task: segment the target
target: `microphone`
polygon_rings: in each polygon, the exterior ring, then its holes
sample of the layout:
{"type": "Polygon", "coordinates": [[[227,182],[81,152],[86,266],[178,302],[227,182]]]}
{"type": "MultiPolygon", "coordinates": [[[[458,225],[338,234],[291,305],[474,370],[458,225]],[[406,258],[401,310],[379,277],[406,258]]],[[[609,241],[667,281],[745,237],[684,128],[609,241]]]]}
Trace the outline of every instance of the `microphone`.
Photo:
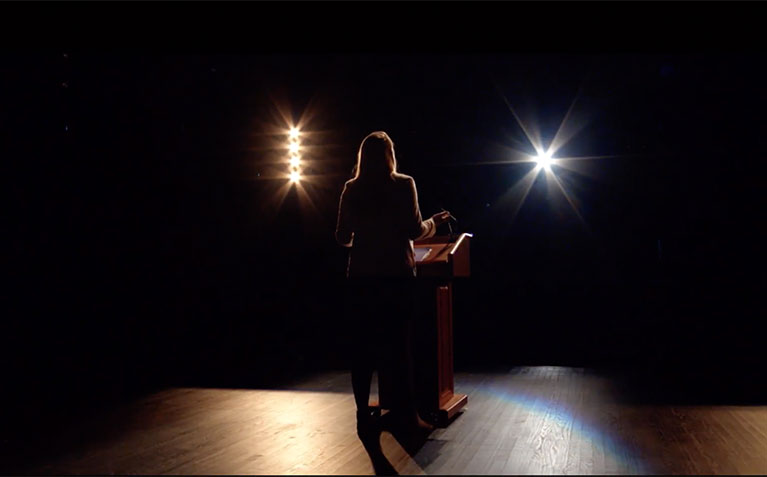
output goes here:
{"type": "Polygon", "coordinates": [[[456,223],[457,224],[457,220],[453,215],[443,208],[441,208],[442,212],[447,212],[448,214],[449,220],[446,222],[448,226],[449,234],[449,242],[453,242],[455,239],[455,235],[454,233],[450,222],[452,221],[456,223]]]}

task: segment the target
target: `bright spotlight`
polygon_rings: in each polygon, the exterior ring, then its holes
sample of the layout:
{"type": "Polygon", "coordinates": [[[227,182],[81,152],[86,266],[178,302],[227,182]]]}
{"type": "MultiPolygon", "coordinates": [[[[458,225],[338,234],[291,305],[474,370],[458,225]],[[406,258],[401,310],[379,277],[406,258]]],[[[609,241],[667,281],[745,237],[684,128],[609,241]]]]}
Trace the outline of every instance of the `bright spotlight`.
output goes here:
{"type": "Polygon", "coordinates": [[[298,139],[300,133],[297,127],[291,127],[289,131],[289,137],[291,140],[295,140],[298,139]]]}
{"type": "Polygon", "coordinates": [[[551,156],[551,152],[544,152],[535,157],[535,162],[541,167],[550,171],[551,165],[555,163],[554,159],[551,156]]]}
{"type": "Polygon", "coordinates": [[[289,162],[290,166],[294,167],[298,167],[300,162],[300,159],[298,155],[294,155],[290,157],[289,162]]]}
{"type": "Polygon", "coordinates": [[[293,183],[297,183],[300,181],[301,177],[299,172],[297,171],[292,171],[290,174],[290,182],[293,183]]]}
{"type": "Polygon", "coordinates": [[[296,143],[291,143],[289,146],[289,151],[294,154],[298,153],[299,149],[299,145],[296,143]]]}

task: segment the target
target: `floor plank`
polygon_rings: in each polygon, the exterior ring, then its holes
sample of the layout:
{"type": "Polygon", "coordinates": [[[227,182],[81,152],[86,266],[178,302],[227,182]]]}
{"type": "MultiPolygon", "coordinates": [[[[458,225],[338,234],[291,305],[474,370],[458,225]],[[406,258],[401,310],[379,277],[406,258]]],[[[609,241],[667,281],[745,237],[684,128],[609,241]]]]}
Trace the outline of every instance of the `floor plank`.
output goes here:
{"type": "MultiPolygon", "coordinates": [[[[467,408],[448,428],[436,430],[417,454],[411,457],[389,433],[383,433],[381,440],[385,456],[401,474],[632,474],[655,473],[709,474],[767,474],[767,406],[647,404],[624,401],[609,378],[582,369],[555,367],[520,367],[504,373],[457,373],[456,390],[469,395],[467,408]]],[[[38,460],[18,469],[1,469],[3,473],[34,474],[287,474],[370,475],[374,468],[356,435],[354,403],[347,372],[328,372],[299,381],[282,389],[172,388],[155,393],[66,431],[49,442],[84,442],[57,456],[41,445],[38,460]]]]}

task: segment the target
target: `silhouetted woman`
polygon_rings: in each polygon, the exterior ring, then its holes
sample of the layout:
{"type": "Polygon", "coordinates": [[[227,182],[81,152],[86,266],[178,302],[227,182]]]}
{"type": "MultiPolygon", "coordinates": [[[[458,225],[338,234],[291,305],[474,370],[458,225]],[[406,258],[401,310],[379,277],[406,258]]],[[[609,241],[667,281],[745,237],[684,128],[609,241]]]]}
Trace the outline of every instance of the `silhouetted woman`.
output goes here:
{"type": "Polygon", "coordinates": [[[350,308],[354,329],[354,340],[352,354],[352,382],[357,411],[358,432],[362,438],[372,424],[369,397],[373,371],[385,365],[391,372],[396,390],[390,412],[398,426],[414,430],[429,428],[418,416],[415,402],[410,337],[414,300],[414,278],[416,273],[413,240],[433,236],[438,225],[448,220],[449,212],[438,213],[424,222],[420,212],[414,178],[397,172],[393,141],[385,132],[377,131],[364,138],[359,148],[354,178],[346,182],[340,200],[336,233],[337,242],[346,247],[351,247],[347,271],[350,296],[347,304],[350,308]]]}

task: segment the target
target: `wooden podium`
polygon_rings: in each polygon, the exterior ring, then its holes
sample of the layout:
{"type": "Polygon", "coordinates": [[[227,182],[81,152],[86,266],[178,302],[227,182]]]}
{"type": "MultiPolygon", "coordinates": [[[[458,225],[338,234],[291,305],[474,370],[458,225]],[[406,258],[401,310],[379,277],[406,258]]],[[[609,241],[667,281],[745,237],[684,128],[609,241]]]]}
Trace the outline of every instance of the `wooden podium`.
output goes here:
{"type": "MultiPolygon", "coordinates": [[[[470,276],[469,243],[472,235],[464,233],[458,236],[439,236],[414,242],[417,270],[417,316],[414,321],[413,340],[414,382],[418,409],[421,416],[439,426],[446,426],[452,417],[464,407],[468,400],[467,395],[454,393],[453,355],[452,281],[454,277],[466,277],[470,276]]],[[[388,408],[388,380],[379,373],[379,395],[381,407],[388,408]]]]}

